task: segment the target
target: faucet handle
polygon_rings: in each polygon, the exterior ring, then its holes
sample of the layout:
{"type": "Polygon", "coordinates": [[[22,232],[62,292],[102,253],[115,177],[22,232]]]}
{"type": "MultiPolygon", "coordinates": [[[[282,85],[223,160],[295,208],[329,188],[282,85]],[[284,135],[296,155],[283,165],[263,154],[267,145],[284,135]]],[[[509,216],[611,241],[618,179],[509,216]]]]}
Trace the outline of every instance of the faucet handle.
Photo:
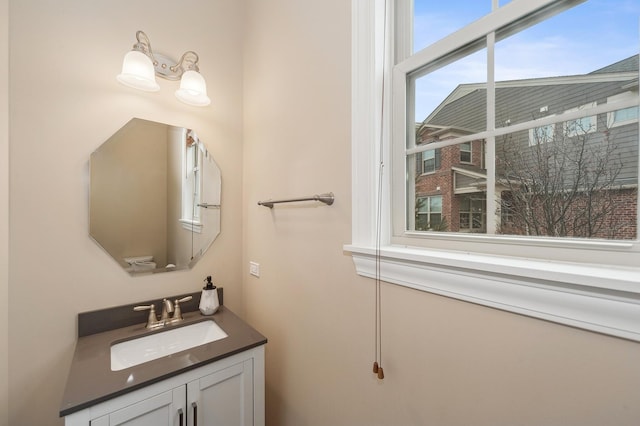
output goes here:
{"type": "Polygon", "coordinates": [[[156,327],[163,322],[158,321],[158,320],[155,313],[155,306],[156,305],[153,304],[149,305],[145,305],[135,306],[132,310],[137,311],[150,310],[147,322],[146,327],[150,329],[156,327]]]}
{"type": "Polygon", "coordinates": [[[176,299],[175,302],[175,304],[177,304],[185,302],[192,300],[192,296],[190,295],[188,296],[186,296],[180,299],[176,299]]]}
{"type": "Polygon", "coordinates": [[[139,311],[148,310],[155,311],[155,307],[152,303],[151,305],[142,305],[136,306],[132,309],[135,311],[139,311]]]}
{"type": "Polygon", "coordinates": [[[180,299],[177,299],[174,301],[175,311],[173,316],[174,320],[178,320],[178,321],[183,319],[180,306],[180,303],[186,302],[192,299],[192,296],[187,296],[180,299]]]}

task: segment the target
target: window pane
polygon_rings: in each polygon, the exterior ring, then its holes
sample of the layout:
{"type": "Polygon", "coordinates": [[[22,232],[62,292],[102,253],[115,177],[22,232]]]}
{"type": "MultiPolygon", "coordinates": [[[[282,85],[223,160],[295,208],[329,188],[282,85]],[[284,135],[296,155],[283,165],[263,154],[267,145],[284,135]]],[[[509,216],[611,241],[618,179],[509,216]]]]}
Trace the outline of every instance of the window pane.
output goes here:
{"type": "MultiPolygon", "coordinates": [[[[415,231],[478,232],[486,232],[486,170],[484,166],[485,141],[478,140],[461,144],[456,144],[438,149],[440,153],[441,163],[439,169],[434,173],[413,175],[408,184],[408,211],[415,211],[415,218],[408,218],[408,230],[415,231]],[[460,153],[465,151],[472,154],[473,163],[462,163],[460,153]],[[415,202],[415,208],[411,207],[415,202]]],[[[409,156],[408,164],[416,161],[409,156]]],[[[417,155],[435,151],[429,150],[417,155]]]]}
{"type": "Polygon", "coordinates": [[[455,31],[491,12],[492,4],[492,0],[450,0],[445,2],[441,1],[425,0],[414,0],[414,51],[420,50],[455,31]]]}
{"type": "Polygon", "coordinates": [[[638,107],[629,107],[631,108],[627,108],[620,110],[615,111],[615,122],[619,122],[633,120],[637,120],[638,118],[638,107]]]}
{"type": "Polygon", "coordinates": [[[437,195],[433,196],[421,197],[416,198],[415,211],[415,231],[446,231],[446,225],[442,220],[442,197],[437,195]]]}
{"type": "Polygon", "coordinates": [[[483,49],[423,76],[409,77],[408,87],[414,87],[414,92],[409,94],[408,98],[413,100],[414,116],[416,123],[423,123],[430,126],[429,133],[433,137],[447,137],[486,130],[486,49],[483,49]],[[447,132],[447,128],[451,128],[454,133],[447,132]]]}
{"type": "MultiPolygon", "coordinates": [[[[496,100],[496,127],[503,127],[536,119],[580,110],[589,118],[589,108],[606,103],[606,98],[629,90],[616,74],[627,72],[638,72],[638,15],[640,11],[640,3],[621,0],[600,1],[592,0],[583,3],[520,32],[497,43],[495,50],[496,100]]],[[[572,130],[594,131],[597,123],[588,118],[583,122],[577,122],[584,128],[572,130]]]]}
{"type": "Polygon", "coordinates": [[[430,211],[433,213],[441,213],[442,211],[442,197],[438,196],[439,197],[430,197],[430,211]]]}
{"type": "Polygon", "coordinates": [[[460,161],[466,163],[470,163],[472,158],[471,143],[467,142],[465,143],[460,144],[460,161]]]}
{"type": "MultiPolygon", "coordinates": [[[[498,233],[513,235],[617,239],[634,239],[636,235],[637,189],[638,163],[637,158],[638,130],[637,125],[610,129],[602,128],[595,132],[570,135],[556,130],[546,142],[531,145],[526,131],[517,132],[496,138],[496,196],[500,198],[500,205],[503,210],[499,216],[498,233]]],[[[604,121],[606,114],[601,114],[599,121],[604,121]]],[[[558,130],[561,123],[555,123],[558,130]]]]}
{"type": "MultiPolygon", "coordinates": [[[[637,182],[638,172],[638,133],[637,118],[623,119],[624,109],[598,114],[591,112],[595,107],[604,107],[615,102],[638,101],[638,30],[637,17],[640,12],[640,3],[617,0],[604,2],[591,0],[525,30],[496,44],[496,127],[503,127],[536,119],[553,117],[556,122],[531,128],[528,133],[518,132],[496,138],[496,195],[500,198],[501,212],[497,232],[512,235],[620,239],[636,239],[637,182]],[[564,114],[572,114],[572,118],[562,119],[564,114]]],[[[637,106],[628,110],[632,116],[637,106]]]]}

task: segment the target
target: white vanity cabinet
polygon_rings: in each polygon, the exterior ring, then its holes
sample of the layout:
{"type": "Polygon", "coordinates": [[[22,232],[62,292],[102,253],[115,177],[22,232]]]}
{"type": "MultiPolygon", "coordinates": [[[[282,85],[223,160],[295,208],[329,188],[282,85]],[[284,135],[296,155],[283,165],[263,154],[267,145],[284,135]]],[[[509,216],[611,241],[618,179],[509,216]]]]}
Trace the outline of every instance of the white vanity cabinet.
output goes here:
{"type": "Polygon", "coordinates": [[[187,408],[194,422],[189,421],[186,425],[190,426],[203,425],[240,425],[245,426],[254,425],[253,388],[253,365],[250,359],[187,383],[187,408]]]}
{"type": "MultiPolygon", "coordinates": [[[[136,426],[164,426],[185,425],[186,415],[184,408],[185,391],[185,387],[181,386],[172,390],[132,403],[130,405],[89,421],[90,426],[113,426],[117,425],[136,426]]],[[[65,419],[65,425],[69,423],[69,419],[65,419]]]]}
{"type": "Polygon", "coordinates": [[[112,398],[71,414],[65,417],[65,426],[229,426],[264,426],[264,345],[240,353],[177,375],[134,391],[112,398]]]}

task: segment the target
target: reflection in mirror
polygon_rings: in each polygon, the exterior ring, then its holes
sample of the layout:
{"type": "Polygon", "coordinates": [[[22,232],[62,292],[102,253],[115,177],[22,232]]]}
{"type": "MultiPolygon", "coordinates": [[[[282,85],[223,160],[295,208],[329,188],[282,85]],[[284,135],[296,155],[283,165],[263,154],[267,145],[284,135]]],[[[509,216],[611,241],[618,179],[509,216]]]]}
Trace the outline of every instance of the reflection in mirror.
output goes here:
{"type": "Polygon", "coordinates": [[[90,236],[126,270],[133,275],[152,272],[165,272],[192,267],[206,251],[220,232],[220,213],[221,179],[220,169],[194,130],[135,118],[130,121],[93,152],[90,159],[90,236]]]}

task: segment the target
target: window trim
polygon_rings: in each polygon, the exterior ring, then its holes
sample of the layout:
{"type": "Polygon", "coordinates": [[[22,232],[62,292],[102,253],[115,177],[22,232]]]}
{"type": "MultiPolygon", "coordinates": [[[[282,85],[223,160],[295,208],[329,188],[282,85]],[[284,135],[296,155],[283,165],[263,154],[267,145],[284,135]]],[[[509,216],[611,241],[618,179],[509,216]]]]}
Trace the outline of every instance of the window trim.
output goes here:
{"type": "Polygon", "coordinates": [[[473,143],[472,141],[469,141],[459,144],[459,162],[462,164],[472,164],[473,162],[473,143]],[[468,153],[469,157],[468,161],[462,159],[462,154],[464,153],[468,153]],[[463,150],[462,147],[464,145],[468,145],[469,149],[467,150],[463,150]]]}
{"type": "MultiPolygon", "coordinates": [[[[380,123],[382,65],[380,25],[383,20],[385,0],[352,0],[352,242],[343,248],[352,255],[357,274],[374,279],[377,268],[383,281],[515,313],[636,341],[640,341],[640,268],[605,266],[486,254],[392,244],[390,208],[392,201],[390,175],[383,167],[382,179],[378,179],[380,158],[390,158],[389,116],[385,116],[380,123]],[[378,250],[375,238],[379,181],[382,187],[381,200],[383,205],[378,250]],[[385,143],[378,144],[380,128],[385,129],[382,137],[385,143]],[[375,265],[379,253],[379,270],[375,265]]],[[[598,250],[604,247],[625,247],[622,243],[580,241],[571,243],[598,250]]],[[[553,0],[508,3],[512,9],[534,2],[541,7],[550,5],[553,0]]],[[[456,42],[459,37],[455,33],[434,48],[440,49],[443,44],[456,42]]],[[[400,14],[393,19],[411,25],[406,15],[400,14]]],[[[479,20],[491,30],[492,19],[483,18],[479,20]]],[[[384,99],[390,99],[389,84],[384,99]]]]}
{"type": "MultiPolygon", "coordinates": [[[[422,157],[420,162],[421,166],[421,171],[420,175],[427,175],[434,174],[440,169],[441,163],[441,154],[438,148],[431,150],[427,150],[422,152],[422,157]],[[426,152],[433,152],[433,168],[428,170],[425,166],[425,162],[428,161],[424,159],[426,152]]],[[[430,160],[432,159],[427,159],[430,160]]]]}

